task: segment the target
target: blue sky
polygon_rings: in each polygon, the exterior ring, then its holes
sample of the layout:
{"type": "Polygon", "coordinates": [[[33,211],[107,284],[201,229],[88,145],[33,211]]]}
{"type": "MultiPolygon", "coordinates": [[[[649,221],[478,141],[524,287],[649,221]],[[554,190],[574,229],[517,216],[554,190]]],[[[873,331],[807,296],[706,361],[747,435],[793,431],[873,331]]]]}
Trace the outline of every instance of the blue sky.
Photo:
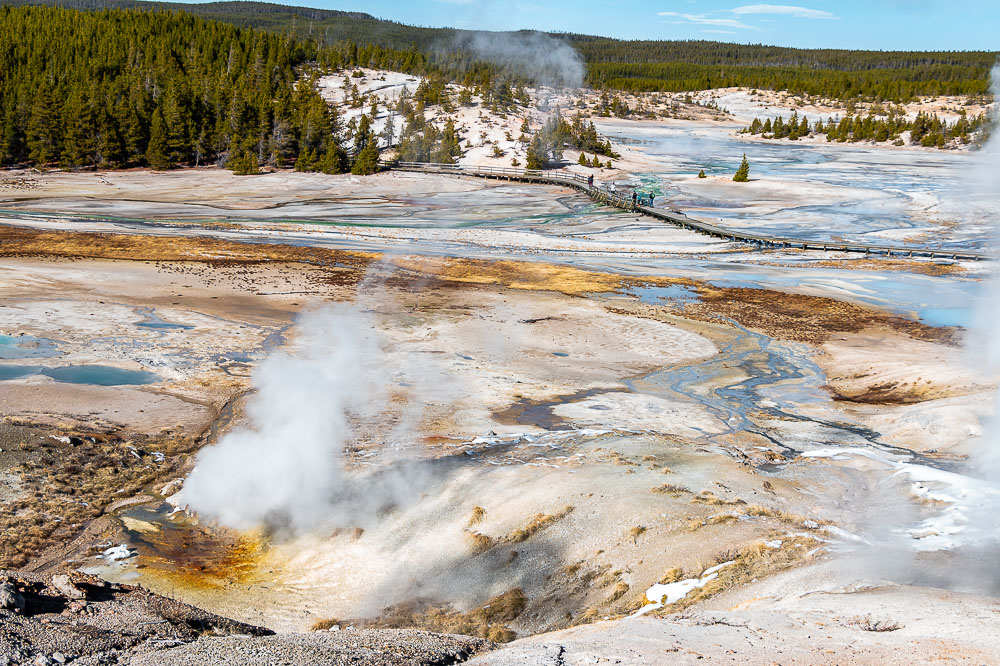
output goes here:
{"type": "Polygon", "coordinates": [[[773,0],[767,4],[749,0],[455,0],[287,0],[282,3],[359,11],[409,24],[497,30],[528,28],[551,31],[577,32],[635,39],[706,39],[745,43],[762,43],[801,47],[856,48],[894,50],[1000,50],[1000,0],[773,0]]]}

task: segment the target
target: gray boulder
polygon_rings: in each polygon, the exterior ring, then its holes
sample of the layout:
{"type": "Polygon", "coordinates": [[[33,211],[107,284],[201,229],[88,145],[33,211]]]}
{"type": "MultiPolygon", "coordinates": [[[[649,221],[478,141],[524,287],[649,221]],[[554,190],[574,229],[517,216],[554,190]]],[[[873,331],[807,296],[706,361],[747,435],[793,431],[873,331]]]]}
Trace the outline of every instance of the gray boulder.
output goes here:
{"type": "Polygon", "coordinates": [[[17,590],[11,582],[5,580],[0,583],[0,609],[10,610],[19,612],[24,610],[25,604],[24,598],[17,590]]]}
{"type": "Polygon", "coordinates": [[[57,574],[52,577],[51,582],[53,587],[64,596],[70,599],[83,599],[87,596],[84,591],[74,585],[70,576],[66,574],[57,574]]]}

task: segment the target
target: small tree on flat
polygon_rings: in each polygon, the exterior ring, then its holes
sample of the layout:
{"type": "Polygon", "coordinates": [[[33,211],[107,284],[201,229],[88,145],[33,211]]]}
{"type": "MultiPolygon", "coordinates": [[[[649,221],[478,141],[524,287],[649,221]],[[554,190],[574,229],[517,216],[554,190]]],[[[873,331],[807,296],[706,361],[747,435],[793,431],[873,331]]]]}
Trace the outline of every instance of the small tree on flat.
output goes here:
{"type": "Polygon", "coordinates": [[[701,179],[707,178],[707,177],[704,170],[700,170],[697,176],[700,180],[701,179]]]}
{"type": "Polygon", "coordinates": [[[749,179],[749,173],[750,167],[745,154],[744,155],[741,164],[733,178],[734,182],[747,182],[749,179]]]}
{"type": "Polygon", "coordinates": [[[233,155],[227,163],[227,167],[236,175],[253,175],[261,173],[256,156],[251,152],[245,149],[237,152],[233,155]]]}
{"type": "Polygon", "coordinates": [[[586,157],[585,153],[581,152],[581,153],[578,160],[578,164],[582,166],[590,166],[590,162],[586,157]]]}

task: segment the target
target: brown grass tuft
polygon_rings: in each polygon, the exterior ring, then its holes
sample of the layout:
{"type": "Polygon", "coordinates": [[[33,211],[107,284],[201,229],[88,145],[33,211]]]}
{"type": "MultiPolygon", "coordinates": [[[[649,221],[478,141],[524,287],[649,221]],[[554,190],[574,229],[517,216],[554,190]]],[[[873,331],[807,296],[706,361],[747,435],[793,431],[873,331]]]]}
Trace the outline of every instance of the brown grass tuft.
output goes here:
{"type": "Polygon", "coordinates": [[[379,617],[373,619],[345,621],[345,624],[375,628],[415,628],[442,633],[470,635],[497,642],[508,642],[516,638],[516,634],[507,625],[519,617],[527,606],[527,599],[521,588],[514,588],[493,598],[481,607],[468,612],[458,612],[447,606],[403,604],[386,609],[379,617]]]}
{"type": "Polygon", "coordinates": [[[623,582],[619,582],[615,587],[611,594],[607,599],[606,603],[612,603],[622,598],[630,589],[629,585],[623,582]]]}
{"type": "Polygon", "coordinates": [[[691,503],[697,503],[712,506],[724,506],[743,505],[747,503],[741,499],[731,500],[726,500],[715,495],[710,490],[706,490],[699,493],[691,498],[691,503]]]}
{"type": "Polygon", "coordinates": [[[482,521],[486,514],[486,512],[484,508],[478,505],[473,508],[471,516],[468,522],[468,526],[474,525],[482,521]]]}
{"type": "Polygon", "coordinates": [[[662,494],[668,494],[677,497],[682,494],[686,494],[691,492],[687,487],[674,484],[665,483],[661,485],[653,488],[652,487],[651,492],[662,494]]]}
{"type": "Polygon", "coordinates": [[[335,626],[339,626],[340,622],[335,619],[330,618],[326,619],[320,619],[313,622],[309,629],[313,632],[328,630],[335,626]]]}
{"type": "Polygon", "coordinates": [[[684,573],[682,569],[678,567],[673,567],[664,574],[658,582],[660,584],[667,584],[677,582],[684,579],[684,573]]]}
{"type": "Polygon", "coordinates": [[[633,543],[637,543],[638,537],[647,531],[647,528],[644,526],[635,526],[630,529],[628,533],[628,537],[633,543]]]}
{"type": "Polygon", "coordinates": [[[495,539],[487,535],[473,531],[466,531],[473,545],[473,553],[478,554],[487,551],[494,547],[498,543],[495,539]]]}
{"type": "Polygon", "coordinates": [[[503,541],[511,543],[519,543],[524,541],[531,537],[536,533],[546,528],[565,517],[574,510],[574,506],[568,505],[555,514],[536,514],[529,524],[510,533],[503,541]]]}

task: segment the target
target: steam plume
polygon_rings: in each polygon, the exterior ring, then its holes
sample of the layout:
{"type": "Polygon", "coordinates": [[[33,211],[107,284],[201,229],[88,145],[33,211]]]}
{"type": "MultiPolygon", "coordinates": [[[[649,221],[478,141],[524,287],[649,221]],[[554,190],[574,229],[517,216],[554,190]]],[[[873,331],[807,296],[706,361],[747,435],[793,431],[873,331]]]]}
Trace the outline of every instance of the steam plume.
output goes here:
{"type": "Polygon", "coordinates": [[[262,525],[299,533],[320,526],[360,525],[386,507],[402,503],[427,480],[415,465],[387,465],[361,479],[357,473],[344,471],[343,450],[357,436],[351,422],[368,422],[387,405],[389,383],[387,358],[372,315],[353,304],[335,304],[302,315],[297,325],[296,352],[277,351],[262,362],[253,375],[255,394],[246,406],[249,425],[230,432],[217,444],[201,451],[195,468],[185,482],[180,500],[199,514],[233,528],[246,529],[262,525]]]}
{"type": "Polygon", "coordinates": [[[480,59],[520,72],[542,85],[574,88],[582,86],[585,72],[584,63],[578,52],[566,42],[545,33],[530,31],[520,31],[515,33],[469,32],[458,33],[455,38],[455,48],[472,52],[480,59]]]}
{"type": "MultiPolygon", "coordinates": [[[[976,174],[972,180],[974,200],[980,202],[979,211],[993,228],[994,242],[1000,241],[1000,228],[997,217],[1000,213],[1000,62],[992,70],[991,88],[994,98],[990,138],[976,154],[976,174]]],[[[990,537],[994,543],[1000,542],[1000,410],[1000,391],[994,398],[994,414],[987,424],[986,433],[972,455],[970,461],[981,476],[992,485],[997,486],[977,517],[985,536],[990,537]]],[[[980,301],[972,335],[972,357],[978,359],[976,368],[985,368],[992,378],[1000,374],[1000,276],[995,270],[992,279],[984,289],[984,294],[980,301]]]]}

